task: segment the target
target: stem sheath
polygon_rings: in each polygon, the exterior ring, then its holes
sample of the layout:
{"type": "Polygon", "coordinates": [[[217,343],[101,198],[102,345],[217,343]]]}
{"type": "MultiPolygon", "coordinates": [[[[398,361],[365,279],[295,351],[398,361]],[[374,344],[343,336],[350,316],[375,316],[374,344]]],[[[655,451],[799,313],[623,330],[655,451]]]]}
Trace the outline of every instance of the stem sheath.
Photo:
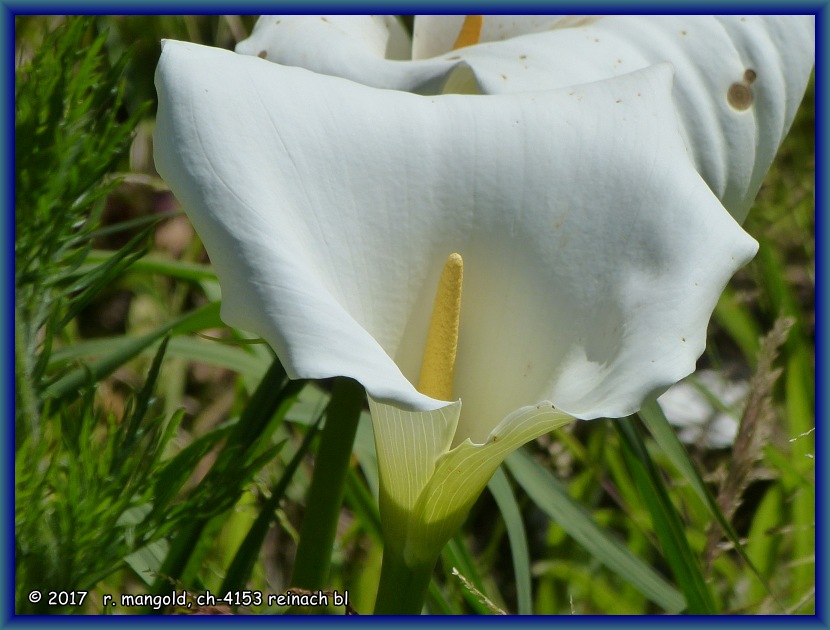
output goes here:
{"type": "Polygon", "coordinates": [[[420,615],[422,610],[435,565],[435,561],[414,568],[406,565],[401,554],[387,544],[384,550],[380,581],[374,611],[374,615],[420,615]]]}

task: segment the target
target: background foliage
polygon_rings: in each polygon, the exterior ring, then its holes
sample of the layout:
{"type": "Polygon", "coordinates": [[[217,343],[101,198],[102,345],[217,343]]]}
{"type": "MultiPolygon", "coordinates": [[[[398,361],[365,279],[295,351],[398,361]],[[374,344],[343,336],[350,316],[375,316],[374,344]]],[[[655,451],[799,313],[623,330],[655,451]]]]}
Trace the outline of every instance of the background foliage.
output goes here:
{"type": "MultiPolygon", "coordinates": [[[[16,21],[15,445],[16,451],[15,566],[18,613],[136,613],[152,608],[102,607],[102,594],[247,590],[278,594],[288,588],[317,446],[316,433],[329,401],[330,383],[289,382],[267,347],[220,323],[218,285],[197,237],[153,167],[151,145],[154,111],[152,78],[162,37],[229,47],[248,34],[252,17],[132,17],[24,17],[16,21]],[[54,608],[28,601],[31,589],[90,591],[82,606],[54,608]]],[[[749,383],[745,406],[737,411],[693,377],[712,405],[740,421],[735,440],[725,447],[711,447],[705,431],[683,448],[656,403],[633,419],[577,423],[513,454],[474,508],[462,532],[445,548],[426,606],[435,613],[633,614],[658,612],[813,613],[815,597],[814,320],[814,98],[811,84],[799,114],[745,226],[762,243],[758,257],[735,277],[716,310],[701,366],[749,383]]],[[[371,612],[380,569],[381,543],[376,499],[377,483],[371,428],[364,411],[358,431],[332,558],[330,588],[349,591],[352,609],[371,612]]],[[[206,612],[283,613],[284,609],[228,603],[206,612]]]]}

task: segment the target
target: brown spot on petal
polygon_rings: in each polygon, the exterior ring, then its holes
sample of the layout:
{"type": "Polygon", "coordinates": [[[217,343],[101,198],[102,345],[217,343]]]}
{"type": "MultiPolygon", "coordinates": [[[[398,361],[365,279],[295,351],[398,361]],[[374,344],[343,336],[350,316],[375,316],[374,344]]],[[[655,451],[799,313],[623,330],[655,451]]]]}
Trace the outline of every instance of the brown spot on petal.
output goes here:
{"type": "Polygon", "coordinates": [[[738,111],[745,111],[752,105],[753,99],[752,89],[744,83],[733,83],[729,88],[727,94],[727,101],[732,108],[738,111]]]}
{"type": "Polygon", "coordinates": [[[256,56],[262,59],[266,59],[267,57],[267,51],[265,50],[261,50],[256,56]]]}
{"type": "Polygon", "coordinates": [[[744,80],[749,84],[753,83],[757,77],[757,73],[752,69],[746,69],[744,75],[744,80]]]}

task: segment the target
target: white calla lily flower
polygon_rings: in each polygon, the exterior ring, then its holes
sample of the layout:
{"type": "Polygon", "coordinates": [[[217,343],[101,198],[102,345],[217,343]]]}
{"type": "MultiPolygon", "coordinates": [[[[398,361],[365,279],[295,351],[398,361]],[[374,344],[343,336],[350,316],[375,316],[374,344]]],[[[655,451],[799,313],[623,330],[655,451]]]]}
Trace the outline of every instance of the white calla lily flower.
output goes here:
{"type": "MultiPolygon", "coordinates": [[[[316,66],[316,72],[183,42],[166,41],[156,73],[159,104],[155,142],[156,166],[187,212],[210,254],[223,290],[222,316],[228,324],[259,334],[271,344],[291,377],[315,379],[348,375],[364,385],[370,397],[381,476],[381,507],[386,541],[409,566],[428,566],[460,523],[497,466],[515,448],[576,418],[617,417],[635,412],[643,402],[692,372],[704,347],[707,321],[726,282],[758,249],[700,175],[686,144],[693,131],[672,93],[672,65],[648,63],[635,72],[560,89],[491,96],[425,96],[378,88],[332,76],[338,68],[316,66]],[[459,267],[449,295],[435,292],[449,256],[448,268],[459,267]],[[437,368],[439,386],[419,386],[437,368]],[[439,367],[426,369],[437,347],[439,367]]],[[[400,33],[389,19],[371,18],[319,49],[350,51],[354,59],[375,58],[379,72],[390,48],[401,51],[400,33]]],[[[733,159],[729,141],[712,150],[724,164],[733,159]]],[[[302,27],[282,46],[301,50],[302,27]]],[[[417,79],[422,87],[435,79],[428,71],[417,79]]],[[[755,139],[744,149],[757,158],[755,139]]],[[[708,125],[699,144],[712,140],[708,125]]]]}
{"type": "Polygon", "coordinates": [[[479,44],[453,50],[464,16],[417,16],[409,61],[398,61],[406,44],[401,28],[390,16],[262,16],[249,39],[239,43],[236,52],[265,56],[269,60],[347,78],[373,86],[421,93],[468,92],[495,94],[554,89],[611,78],[667,61],[675,67],[674,99],[684,139],[703,178],[740,223],[744,219],[803,96],[814,60],[815,32],[814,16],[484,16],[479,44]]]}

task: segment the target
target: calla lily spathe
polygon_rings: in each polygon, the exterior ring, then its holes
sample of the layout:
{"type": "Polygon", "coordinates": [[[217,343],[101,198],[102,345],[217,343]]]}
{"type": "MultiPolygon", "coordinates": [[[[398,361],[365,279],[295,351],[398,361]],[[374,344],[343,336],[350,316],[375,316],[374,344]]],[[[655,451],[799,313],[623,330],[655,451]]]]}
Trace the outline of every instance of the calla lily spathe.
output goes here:
{"type": "Polygon", "coordinates": [[[412,43],[408,42],[399,24],[389,16],[262,16],[249,39],[238,44],[237,52],[262,56],[276,62],[343,77],[377,87],[431,94],[458,91],[494,94],[555,89],[615,77],[662,62],[670,62],[675,70],[674,100],[683,137],[704,180],[738,221],[742,223],[801,101],[814,61],[815,24],[812,16],[484,16],[480,45],[451,50],[464,18],[460,16],[417,16],[412,43]]]}
{"type": "MultiPolygon", "coordinates": [[[[373,87],[330,75],[356,61],[301,55],[317,72],[182,42],[167,41],[155,76],[160,100],[154,149],[157,167],[190,216],[214,263],[223,291],[223,317],[229,324],[257,333],[270,343],[293,378],[349,376],[363,383],[370,397],[381,475],[381,507],[387,541],[409,565],[429,566],[503,458],[514,448],[573,419],[625,415],[691,372],[704,348],[707,321],[726,282],[758,249],[698,172],[703,162],[686,147],[704,147],[723,164],[730,164],[733,141],[752,139],[744,148],[753,158],[758,122],[749,133],[710,148],[719,119],[696,135],[678,103],[671,64],[650,62],[637,71],[554,90],[526,90],[492,96],[426,96],[373,87]],[[464,282],[454,393],[455,402],[433,398],[415,389],[438,279],[447,256],[456,251],[464,259],[464,282]]],[[[344,50],[371,49],[381,64],[392,44],[393,21],[371,17],[369,36],[357,38],[340,28],[344,50]]],[[[474,46],[458,72],[473,70],[476,84],[485,86],[478,63],[469,62],[474,46]]],[[[740,181],[740,204],[746,203],[749,183],[740,181]]],[[[705,91],[696,102],[706,103],[715,98],[705,91]]],[[[756,166],[738,169],[754,179],[756,166]]],[[[289,38],[286,50],[304,45],[289,38]]],[[[421,87],[437,80],[425,73],[421,87]]],[[[730,180],[732,169],[715,170],[730,180]]],[[[317,40],[318,49],[338,50],[317,40]]]]}
{"type": "Polygon", "coordinates": [[[703,349],[707,319],[727,279],[755,253],[757,245],[732,219],[696,173],[678,133],[671,103],[671,68],[665,65],[609,81],[549,93],[488,98],[452,96],[430,98],[383,90],[191,44],[168,41],[158,71],[159,109],[156,136],[156,164],[191,217],[211,256],[223,289],[223,318],[268,339],[293,377],[320,378],[343,375],[358,379],[375,399],[427,411],[447,405],[414,390],[437,279],[448,253],[461,253],[466,269],[455,395],[464,401],[465,436],[481,443],[499,422],[518,407],[547,400],[575,417],[623,416],[637,409],[643,398],[689,374],[703,349]]]}

